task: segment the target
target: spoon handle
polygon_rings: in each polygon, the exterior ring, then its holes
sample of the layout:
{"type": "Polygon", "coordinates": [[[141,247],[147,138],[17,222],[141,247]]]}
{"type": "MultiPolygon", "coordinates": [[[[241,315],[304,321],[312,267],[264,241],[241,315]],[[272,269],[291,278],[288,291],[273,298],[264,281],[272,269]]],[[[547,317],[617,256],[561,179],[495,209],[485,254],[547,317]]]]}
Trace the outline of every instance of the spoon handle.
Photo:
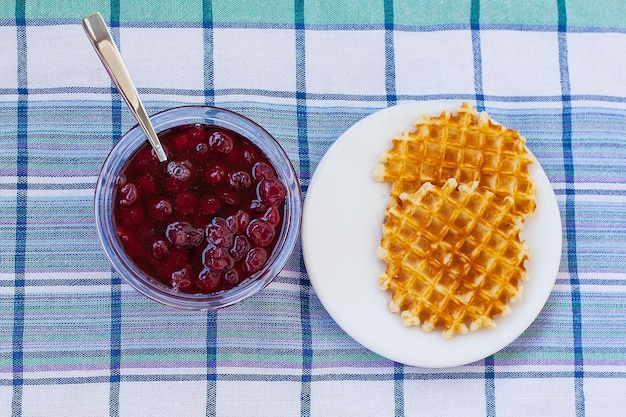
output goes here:
{"type": "Polygon", "coordinates": [[[100,13],[93,13],[83,19],[82,23],[86,34],[108,73],[122,96],[145,133],[160,162],[166,161],[167,157],[158,137],[153,128],[140,97],[121,56],[100,13]]]}

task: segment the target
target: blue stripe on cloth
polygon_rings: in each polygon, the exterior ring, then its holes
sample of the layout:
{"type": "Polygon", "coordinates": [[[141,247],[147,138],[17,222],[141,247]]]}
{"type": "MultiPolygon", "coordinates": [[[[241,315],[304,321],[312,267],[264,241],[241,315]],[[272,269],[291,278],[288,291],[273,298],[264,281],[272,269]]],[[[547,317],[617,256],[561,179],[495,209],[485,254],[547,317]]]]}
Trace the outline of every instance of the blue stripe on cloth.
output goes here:
{"type": "Polygon", "coordinates": [[[609,189],[573,189],[569,192],[566,187],[566,189],[554,189],[555,195],[567,195],[580,196],[626,196],[626,189],[621,190],[617,189],[613,190],[609,189]]]}
{"type": "MultiPolygon", "coordinates": [[[[69,279],[54,277],[50,279],[29,279],[28,283],[29,287],[49,287],[50,285],[79,287],[84,286],[102,286],[111,284],[109,279],[100,279],[86,280],[79,278],[69,279]]],[[[5,288],[14,287],[14,283],[12,281],[4,280],[0,282],[0,288],[5,288]]]]}
{"type": "Polygon", "coordinates": [[[485,367],[485,399],[486,417],[496,417],[495,394],[495,386],[494,355],[486,357],[484,361],[485,367]]]}
{"type": "MultiPolygon", "coordinates": [[[[294,30],[297,26],[291,23],[265,21],[261,22],[245,21],[238,22],[232,21],[230,22],[213,22],[213,29],[259,29],[294,30]]],[[[482,31],[495,30],[549,32],[557,32],[559,26],[551,24],[511,23],[491,22],[479,24],[482,31]]],[[[394,24],[395,32],[432,32],[469,30],[472,24],[464,23],[446,23],[437,24],[394,24]]],[[[362,23],[339,24],[335,23],[307,24],[307,31],[363,31],[384,30],[385,22],[377,23],[362,23]]],[[[188,28],[195,29],[202,28],[202,23],[194,21],[163,21],[159,22],[148,20],[144,21],[138,20],[132,20],[119,23],[121,28],[188,28]]],[[[77,24],[78,20],[74,18],[57,18],[48,17],[44,18],[28,18],[23,21],[32,27],[45,26],[64,26],[77,24]]],[[[626,34],[626,28],[622,27],[577,26],[568,28],[568,33],[605,33],[626,34]]],[[[10,26],[14,25],[14,20],[0,17],[0,26],[10,26]]]]}
{"type": "Polygon", "coordinates": [[[577,417],[583,417],[585,413],[584,382],[581,316],[580,284],[578,274],[576,240],[576,210],[574,189],[575,185],[572,143],[572,106],[570,96],[570,83],[568,63],[567,38],[567,13],[565,0],[558,0],[558,45],[563,107],[562,120],[562,137],[566,190],[566,208],[565,212],[567,256],[568,266],[570,277],[573,327],[575,408],[577,417]]]}
{"type": "MultiPolygon", "coordinates": [[[[180,101],[187,103],[186,99],[174,98],[179,96],[202,97],[212,92],[221,96],[250,96],[250,102],[254,101],[253,96],[257,96],[289,99],[298,96],[307,100],[327,100],[331,101],[344,100],[348,102],[382,102],[388,99],[388,95],[366,94],[357,95],[332,93],[310,93],[281,90],[274,90],[239,88],[217,89],[206,91],[202,89],[181,89],[150,87],[143,87],[137,89],[141,95],[170,95],[174,101],[169,101],[170,105],[180,105],[180,101]]],[[[29,88],[28,93],[34,95],[51,95],[66,94],[74,96],[81,94],[93,94],[102,95],[110,92],[109,88],[78,86],[70,87],[29,88]]],[[[553,103],[562,101],[562,95],[533,95],[523,96],[508,95],[504,96],[498,95],[487,95],[483,93],[482,97],[484,101],[490,101],[504,103],[536,103],[540,102],[553,103]]],[[[395,94],[396,101],[426,101],[449,100],[453,99],[461,101],[476,99],[476,94],[440,93],[438,94],[395,94]]],[[[569,95],[570,102],[587,102],[591,101],[611,103],[626,103],[626,96],[612,96],[592,94],[569,95]]],[[[0,88],[0,95],[17,95],[19,92],[17,88],[0,88]]]]}
{"type": "MultiPolygon", "coordinates": [[[[104,279],[93,279],[87,280],[80,278],[74,278],[52,277],[43,279],[29,279],[28,286],[32,288],[43,287],[48,287],[52,285],[61,287],[68,286],[80,288],[80,287],[109,286],[111,282],[110,278],[104,279]]],[[[618,278],[613,279],[609,278],[590,278],[586,277],[583,284],[588,287],[599,286],[626,287],[626,281],[618,278]]],[[[13,281],[0,281],[0,288],[5,288],[14,287],[13,281]]],[[[556,285],[570,285],[570,278],[563,279],[557,278],[556,285]]],[[[565,194],[564,193],[555,193],[559,195],[565,194]]],[[[581,195],[578,191],[575,195],[581,195]]]]}
{"type": "MultiPolygon", "coordinates": [[[[111,280],[110,300],[111,306],[110,328],[109,397],[109,415],[112,417],[119,416],[120,373],[121,353],[121,312],[122,308],[121,301],[121,277],[112,269],[111,280]]],[[[115,87],[111,84],[111,136],[114,143],[122,134],[122,107],[121,99],[115,87]]],[[[111,0],[110,5],[110,26],[111,34],[115,42],[119,45],[120,9],[120,0],[111,0]]]]}
{"type": "Polygon", "coordinates": [[[477,110],[480,111],[484,110],[484,101],[482,71],[482,62],[480,36],[480,0],[471,0],[470,16],[471,36],[472,41],[474,68],[474,82],[476,105],[477,110]]]}
{"type": "MultiPolygon", "coordinates": [[[[388,107],[397,104],[396,88],[395,79],[396,79],[395,68],[394,33],[394,11],[393,0],[384,0],[384,7],[385,43],[385,82],[386,100],[388,107]]],[[[400,363],[394,363],[394,416],[401,417],[405,415],[404,388],[404,365],[400,363]]]]}
{"type": "Polygon", "coordinates": [[[404,393],[404,382],[405,378],[404,371],[404,365],[400,363],[395,362],[394,365],[394,413],[395,417],[402,417],[405,415],[404,408],[405,410],[404,393]]]}
{"type": "MultiPolygon", "coordinates": [[[[296,0],[294,6],[295,33],[296,63],[296,107],[300,180],[302,189],[305,194],[310,180],[310,170],[308,148],[308,141],[306,91],[306,63],[305,52],[306,48],[305,41],[305,5],[303,0],[296,0]]],[[[310,308],[310,282],[306,276],[303,258],[300,254],[300,265],[301,277],[299,281],[300,285],[300,309],[302,332],[302,369],[300,403],[300,410],[301,416],[309,416],[311,412],[311,379],[312,357],[312,342],[310,308]]]]}
{"type": "MultiPolygon", "coordinates": [[[[484,111],[485,98],[483,89],[482,60],[480,34],[481,27],[480,22],[480,0],[472,0],[470,7],[470,15],[471,35],[473,52],[474,82],[476,105],[478,111],[484,111]]],[[[495,381],[494,364],[495,360],[493,355],[484,358],[485,373],[484,371],[485,385],[485,413],[487,417],[496,417],[495,394],[495,381]]]]}
{"type": "Polygon", "coordinates": [[[204,90],[205,104],[209,105],[213,105],[215,101],[214,98],[215,93],[214,86],[214,64],[213,43],[214,39],[213,32],[213,15],[212,0],[203,0],[203,31],[204,53],[204,90]]]}
{"type": "Polygon", "coordinates": [[[300,173],[299,176],[302,189],[305,194],[308,187],[310,179],[310,174],[308,147],[306,89],[306,72],[305,41],[304,2],[300,0],[296,0],[295,5],[296,39],[296,91],[297,123],[300,173]]]}
{"type": "MultiPolygon", "coordinates": [[[[218,311],[213,312],[207,312],[206,325],[207,329],[206,342],[206,394],[205,415],[209,416],[213,416],[217,414],[217,335],[218,331],[217,327],[218,311]]],[[[214,105],[215,101],[214,76],[213,47],[214,36],[213,25],[213,6],[211,0],[203,0],[203,31],[204,53],[204,92],[205,104],[210,105],[214,105]]]]}
{"type": "Polygon", "coordinates": [[[301,416],[311,416],[311,385],[312,377],[311,373],[313,357],[312,335],[311,330],[310,303],[310,283],[307,275],[304,273],[305,267],[303,258],[300,254],[300,268],[302,276],[300,280],[300,293],[302,340],[302,366],[301,389],[301,416]]]}
{"type": "Polygon", "coordinates": [[[28,115],[27,64],[26,60],[27,44],[25,24],[25,2],[16,2],[15,15],[17,46],[17,82],[18,86],[17,129],[17,161],[16,172],[17,176],[16,211],[16,237],[14,263],[15,276],[14,281],[15,286],[13,304],[12,359],[12,416],[22,416],[23,375],[24,309],[24,292],[25,282],[27,226],[28,190],[28,115]]]}
{"type": "Polygon", "coordinates": [[[395,79],[395,64],[394,41],[394,17],[393,0],[384,0],[384,7],[385,31],[385,83],[386,99],[388,106],[395,105],[397,101],[395,79]]]}
{"type": "Polygon", "coordinates": [[[217,414],[216,406],[217,398],[217,316],[217,312],[207,312],[206,359],[207,361],[206,366],[207,370],[206,375],[207,384],[206,405],[206,416],[213,416],[217,414]]]}
{"type": "MultiPolygon", "coordinates": [[[[240,373],[235,374],[230,372],[215,375],[220,381],[237,382],[245,381],[258,382],[301,382],[302,377],[294,374],[240,373]]],[[[205,374],[178,372],[173,374],[130,374],[120,375],[120,382],[173,381],[180,382],[201,381],[206,379],[205,374]]],[[[23,382],[23,386],[67,385],[105,383],[109,382],[109,376],[89,376],[82,377],[27,378],[23,382]]],[[[543,380],[560,380],[567,381],[575,377],[574,372],[565,372],[523,371],[519,372],[502,371],[498,373],[498,380],[526,380],[530,379],[543,380]]],[[[371,374],[326,373],[326,374],[311,375],[310,382],[355,381],[367,381],[376,382],[393,380],[395,375],[379,373],[371,374]]],[[[484,373],[456,372],[428,373],[412,373],[406,372],[402,378],[406,381],[465,380],[479,380],[484,378],[484,373]]],[[[585,378],[591,380],[618,380],[626,378],[626,371],[586,371],[585,378]]],[[[11,385],[10,381],[4,379],[0,381],[0,386],[11,385]]]]}

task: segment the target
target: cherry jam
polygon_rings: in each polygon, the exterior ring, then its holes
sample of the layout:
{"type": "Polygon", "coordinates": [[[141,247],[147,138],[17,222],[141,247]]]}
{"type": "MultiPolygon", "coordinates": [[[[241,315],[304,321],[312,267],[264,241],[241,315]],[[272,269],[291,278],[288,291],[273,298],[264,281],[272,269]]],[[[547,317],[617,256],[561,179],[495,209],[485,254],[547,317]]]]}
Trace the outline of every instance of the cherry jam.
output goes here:
{"type": "Polygon", "coordinates": [[[213,293],[232,288],[262,269],[270,258],[282,229],[285,206],[286,190],[265,154],[247,138],[226,128],[202,124],[180,126],[158,133],[169,159],[161,164],[147,142],[133,154],[117,178],[113,213],[118,237],[130,259],[148,275],[174,290],[189,293],[213,293]]]}

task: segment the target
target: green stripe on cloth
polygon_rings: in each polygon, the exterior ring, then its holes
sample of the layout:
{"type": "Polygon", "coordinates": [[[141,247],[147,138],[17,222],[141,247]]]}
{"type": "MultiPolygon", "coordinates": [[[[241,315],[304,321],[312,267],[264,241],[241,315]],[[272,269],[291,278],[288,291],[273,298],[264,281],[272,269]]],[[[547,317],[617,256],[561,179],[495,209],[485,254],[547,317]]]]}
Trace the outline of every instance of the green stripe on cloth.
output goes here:
{"type": "Polygon", "coordinates": [[[626,2],[619,0],[603,0],[599,2],[595,1],[579,0],[569,0],[566,2],[568,13],[568,25],[576,27],[613,28],[626,28],[626,21],[623,17],[626,16],[626,2]]]}
{"type": "Polygon", "coordinates": [[[67,18],[81,19],[89,14],[97,11],[101,13],[106,20],[110,15],[110,0],[90,0],[86,2],[79,0],[69,0],[58,2],[34,1],[30,1],[26,0],[25,15],[27,19],[69,19],[67,18]]]}
{"type": "Polygon", "coordinates": [[[288,23],[290,24],[294,22],[294,2],[290,0],[256,1],[241,1],[213,0],[214,20],[215,23],[228,22],[241,22],[248,23],[255,22],[278,23],[288,23]]]}
{"type": "Polygon", "coordinates": [[[160,0],[162,1],[134,2],[120,2],[120,21],[129,22],[168,22],[172,21],[179,22],[197,22],[203,20],[203,13],[202,0],[160,0]]]}
{"type": "Polygon", "coordinates": [[[554,26],[558,21],[558,17],[557,2],[553,0],[527,0],[520,2],[493,0],[481,0],[481,24],[504,24],[527,25],[531,26],[540,25],[549,25],[554,26]]]}
{"type": "Polygon", "coordinates": [[[339,2],[331,0],[309,0],[304,2],[304,22],[311,25],[326,24],[343,24],[341,25],[360,24],[383,23],[385,18],[383,9],[379,3],[368,0],[355,0],[348,2],[339,2]]]}
{"type": "MultiPolygon", "coordinates": [[[[395,24],[413,26],[466,25],[469,19],[470,0],[447,0],[435,2],[424,0],[394,0],[394,7],[396,11],[395,24]]],[[[491,0],[481,1],[482,24],[543,26],[556,24],[558,19],[555,0],[532,0],[523,2],[491,0]]],[[[312,25],[382,25],[384,21],[381,3],[361,0],[357,2],[317,1],[305,1],[305,23],[312,25]]],[[[294,20],[293,1],[283,0],[270,2],[215,0],[211,2],[215,12],[214,23],[242,23],[291,24],[294,20]]],[[[202,21],[202,0],[164,0],[157,2],[121,2],[120,17],[123,23],[141,22],[153,24],[168,23],[193,23],[202,21]]],[[[599,29],[625,29],[626,4],[620,0],[603,0],[599,3],[582,0],[569,0],[571,12],[567,21],[571,27],[582,28],[591,27],[599,29]]],[[[78,20],[98,10],[108,22],[110,18],[110,0],[93,0],[88,2],[73,0],[53,2],[25,1],[25,18],[52,22],[56,19],[63,21],[78,20]]],[[[13,19],[15,6],[12,1],[1,1],[0,6],[0,19],[13,19]]]]}
{"type": "Polygon", "coordinates": [[[470,17],[470,6],[471,0],[441,0],[436,2],[425,0],[418,0],[417,2],[412,0],[396,0],[394,3],[394,23],[401,25],[414,25],[419,26],[468,24],[470,17]]]}

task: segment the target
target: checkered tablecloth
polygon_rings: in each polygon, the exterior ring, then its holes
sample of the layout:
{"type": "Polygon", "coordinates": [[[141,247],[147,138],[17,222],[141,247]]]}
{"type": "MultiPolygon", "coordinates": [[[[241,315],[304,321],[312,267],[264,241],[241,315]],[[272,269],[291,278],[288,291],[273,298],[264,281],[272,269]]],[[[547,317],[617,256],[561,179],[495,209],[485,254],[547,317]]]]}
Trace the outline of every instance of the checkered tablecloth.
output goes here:
{"type": "Polygon", "coordinates": [[[626,412],[626,53],[626,3],[620,0],[587,1],[577,0],[377,0],[261,1],[245,0],[51,0],[0,1],[0,416],[603,416],[623,416],[626,412]],[[496,120],[521,132],[546,172],[557,195],[563,226],[563,256],[555,287],[538,319],[515,342],[485,360],[453,369],[423,369],[396,364],[363,348],[339,328],[322,306],[309,282],[299,246],[276,281],[252,299],[216,313],[177,311],[152,302],[131,289],[109,265],[96,235],[92,202],[97,174],[114,141],[134,123],[83,33],[79,20],[98,10],[107,20],[150,113],[175,105],[205,103],[239,111],[262,125],[280,141],[297,169],[304,192],[324,152],[352,124],[379,109],[410,100],[448,100],[453,108],[465,100],[489,111],[496,120]]]}

